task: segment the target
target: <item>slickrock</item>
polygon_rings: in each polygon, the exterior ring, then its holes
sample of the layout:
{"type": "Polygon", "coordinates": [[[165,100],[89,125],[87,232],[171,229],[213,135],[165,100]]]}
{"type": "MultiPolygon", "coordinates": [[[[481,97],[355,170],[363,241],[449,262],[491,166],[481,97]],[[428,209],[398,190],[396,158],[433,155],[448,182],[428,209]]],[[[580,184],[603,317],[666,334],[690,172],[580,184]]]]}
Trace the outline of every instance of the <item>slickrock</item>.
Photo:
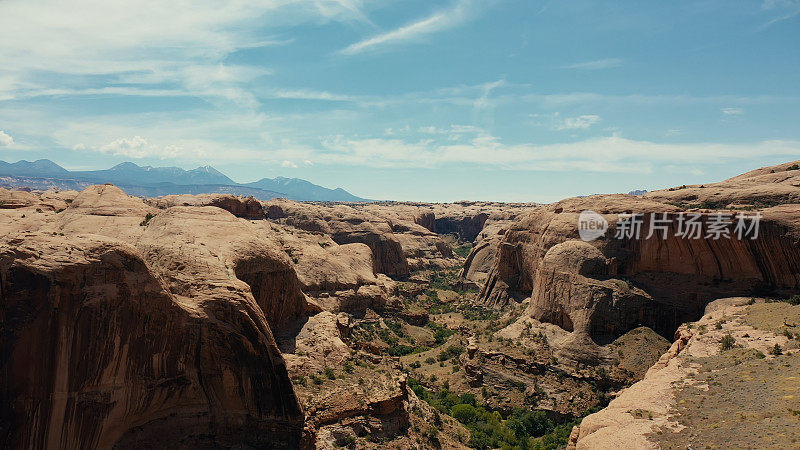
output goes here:
{"type": "Polygon", "coordinates": [[[74,200],[78,196],[79,192],[72,190],[61,191],[52,189],[42,193],[39,197],[39,204],[43,207],[54,211],[65,210],[74,200]]]}
{"type": "Polygon", "coordinates": [[[462,270],[461,275],[464,279],[483,286],[489,276],[489,274],[496,261],[500,244],[506,231],[505,227],[509,225],[509,222],[500,222],[488,225],[481,231],[475,240],[475,245],[467,257],[462,270]]]}
{"type": "Polygon", "coordinates": [[[53,236],[42,232],[7,236],[0,243],[0,329],[2,352],[0,430],[6,443],[15,448],[61,448],[66,449],[155,447],[187,448],[248,445],[258,447],[297,448],[303,417],[263,312],[248,293],[232,290],[226,297],[200,292],[182,299],[169,291],[170,280],[164,280],[150,269],[141,252],[129,244],[96,235],[53,236]]]}
{"type": "Polygon", "coordinates": [[[376,273],[382,273],[390,277],[400,279],[406,278],[411,271],[430,266],[441,267],[454,267],[458,265],[458,259],[454,258],[450,246],[436,234],[406,218],[402,219],[395,214],[377,214],[371,211],[369,207],[360,207],[345,205],[302,204],[282,199],[275,199],[265,203],[265,209],[270,220],[307,231],[321,233],[328,236],[339,245],[357,243],[367,244],[372,252],[373,266],[376,273]]]}
{"type": "Polygon", "coordinates": [[[315,205],[306,205],[278,198],[265,203],[268,219],[306,231],[322,233],[329,236],[338,244],[364,243],[372,250],[373,265],[376,271],[394,277],[406,277],[409,273],[409,266],[401,245],[392,232],[391,224],[385,221],[370,222],[364,215],[347,206],[337,205],[330,207],[315,205]]]}
{"type": "Polygon", "coordinates": [[[160,198],[148,199],[148,202],[153,206],[164,209],[174,206],[214,206],[225,210],[238,217],[250,219],[264,219],[265,216],[261,202],[253,197],[242,197],[229,194],[207,194],[191,195],[186,194],[182,195],[168,195],[160,198]]]}
{"type": "Polygon", "coordinates": [[[18,448],[102,448],[164,445],[178,448],[245,445],[270,448],[297,448],[303,424],[303,414],[296,399],[282,358],[270,330],[287,327],[305,315],[306,302],[291,261],[261,222],[249,222],[217,207],[174,207],[162,212],[112,186],[91,186],[80,193],[63,213],[16,210],[1,227],[6,232],[0,246],[0,306],[4,371],[0,378],[3,393],[2,432],[18,448]]]}
{"type": "Polygon", "coordinates": [[[303,292],[311,298],[313,303],[322,309],[334,312],[345,312],[362,315],[370,308],[374,309],[384,307],[397,293],[397,284],[387,276],[376,272],[371,249],[366,244],[356,243],[339,245],[328,236],[301,231],[291,227],[274,224],[270,224],[276,231],[276,237],[294,263],[303,292]]]}
{"type": "MultiPolygon", "coordinates": [[[[789,292],[800,287],[800,247],[798,243],[800,208],[796,205],[784,205],[761,210],[758,239],[712,238],[689,239],[677,236],[680,208],[645,198],[622,195],[608,195],[569,199],[530,212],[509,228],[500,244],[497,259],[481,294],[481,304],[503,306],[516,299],[531,296],[530,312],[533,317],[587,333],[597,341],[615,337],[637,326],[649,326],[664,335],[670,335],[681,322],[697,319],[710,299],[750,293],[760,289],[789,292]],[[591,281],[568,274],[572,259],[548,253],[568,241],[585,248],[594,246],[599,252],[588,259],[601,257],[607,261],[605,272],[591,276],[591,281]],[[610,225],[606,235],[588,244],[578,241],[578,217],[582,210],[592,210],[602,215],[610,225]],[[621,213],[644,213],[642,231],[638,239],[614,239],[621,213]],[[647,240],[650,213],[667,213],[668,227],[665,240],[661,232],[647,240]],[[556,270],[554,264],[564,268],[556,270]]],[[[705,230],[717,211],[700,211],[705,230]]]]}
{"type": "Polygon", "coordinates": [[[30,192],[19,190],[9,190],[4,188],[0,188],[0,209],[12,209],[21,208],[34,205],[34,204],[38,203],[38,197],[30,192]]]}
{"type": "Polygon", "coordinates": [[[709,208],[717,208],[729,206],[746,206],[762,208],[784,204],[800,204],[800,161],[796,161],[757,169],[720,182],[701,185],[683,186],[645,193],[645,197],[664,202],[669,202],[691,206],[709,208]]]}
{"type": "MultiPolygon", "coordinates": [[[[747,298],[730,298],[715,301],[709,304],[703,317],[697,322],[681,326],[676,333],[675,342],[656,364],[651,367],[643,379],[625,390],[604,409],[583,419],[580,426],[573,431],[573,449],[647,448],[680,447],[699,442],[710,445],[730,445],[735,438],[737,444],[756,445],[759,440],[767,447],[782,448],[781,441],[787,446],[792,438],[797,440],[791,406],[797,406],[793,396],[785,396],[782,390],[795,391],[796,385],[791,376],[786,387],[782,381],[786,378],[771,366],[797,363],[797,343],[768,330],[752,327],[750,316],[763,315],[765,305],[747,306],[753,302],[747,298]],[[743,416],[755,411],[737,410],[740,404],[764,408],[768,419],[744,422],[743,416]],[[758,427],[764,434],[745,437],[742,427],[758,427]],[[762,365],[774,382],[757,379],[762,365]],[[786,356],[775,356],[773,349],[776,344],[784,349],[786,356]],[[721,345],[727,335],[731,342],[727,348],[721,345]],[[734,377],[734,383],[716,381],[734,377]],[[727,398],[731,395],[738,397],[734,402],[727,398]],[[747,392],[742,398],[736,390],[747,392]],[[705,397],[721,400],[717,404],[705,397]]],[[[798,318],[800,307],[783,304],[780,316],[770,319],[778,325],[787,312],[798,318]]]]}
{"type": "Polygon", "coordinates": [[[273,329],[287,326],[304,315],[306,307],[305,298],[290,260],[277,244],[258,233],[263,229],[218,208],[208,207],[173,207],[150,220],[138,246],[151,266],[162,273],[170,281],[170,287],[176,294],[191,298],[199,292],[209,292],[224,298],[232,293],[248,292],[252,295],[273,329]]]}

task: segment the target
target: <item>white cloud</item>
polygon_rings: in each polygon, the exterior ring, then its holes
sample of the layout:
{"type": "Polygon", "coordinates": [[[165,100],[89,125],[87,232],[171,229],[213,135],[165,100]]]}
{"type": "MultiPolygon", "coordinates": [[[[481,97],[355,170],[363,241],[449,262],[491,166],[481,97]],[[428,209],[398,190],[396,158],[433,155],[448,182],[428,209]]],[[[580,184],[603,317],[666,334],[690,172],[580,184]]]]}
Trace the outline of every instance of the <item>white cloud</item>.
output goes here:
{"type": "Polygon", "coordinates": [[[572,117],[562,117],[559,111],[551,114],[531,114],[531,117],[538,119],[544,119],[544,123],[536,123],[539,125],[544,125],[549,127],[550,129],[558,131],[569,130],[583,130],[587,129],[601,121],[601,117],[597,115],[583,115],[572,117]]]}
{"type": "Polygon", "coordinates": [[[596,115],[583,115],[575,117],[564,117],[556,127],[557,130],[563,130],[586,129],[597,123],[601,120],[600,116],[596,115]]]}
{"type": "Polygon", "coordinates": [[[726,107],[727,108],[722,108],[721,111],[725,116],[740,116],[744,114],[744,110],[740,108],[726,107]]]}
{"type": "Polygon", "coordinates": [[[470,125],[449,125],[451,126],[442,128],[434,126],[421,126],[416,130],[420,133],[427,134],[444,134],[452,136],[455,135],[469,134],[484,133],[482,128],[470,125]]]}
{"type": "Polygon", "coordinates": [[[299,90],[276,90],[271,93],[274,98],[290,99],[314,100],[335,101],[353,101],[354,97],[332,93],[324,91],[318,91],[306,89],[301,89],[299,90]]]}
{"type": "Polygon", "coordinates": [[[14,143],[14,139],[8,134],[1,130],[0,131],[0,147],[5,147],[10,146],[14,143]]]}
{"type": "Polygon", "coordinates": [[[624,63],[621,59],[617,58],[610,58],[606,59],[596,60],[577,63],[565,66],[562,66],[562,68],[569,69],[592,70],[598,70],[616,67],[620,66],[624,63]]]}
{"type": "Polygon", "coordinates": [[[73,146],[73,150],[80,151],[89,150],[111,155],[137,159],[148,158],[171,159],[190,156],[192,152],[187,152],[182,146],[170,144],[161,146],[149,143],[146,139],[138,135],[131,138],[120,138],[98,147],[91,147],[81,143],[73,146]]]}
{"type": "Polygon", "coordinates": [[[458,26],[469,20],[476,14],[477,2],[473,0],[457,0],[452,8],[434,14],[426,18],[391,31],[354,43],[338,52],[344,55],[353,55],[369,51],[373,51],[388,45],[395,45],[399,43],[417,41],[428,35],[458,26]]]}
{"type": "Polygon", "coordinates": [[[152,155],[153,146],[148,146],[147,140],[139,136],[134,136],[132,139],[122,138],[115,140],[99,148],[100,152],[117,156],[123,156],[135,158],[141,158],[152,155]]]}
{"type": "Polygon", "coordinates": [[[86,76],[103,76],[109,88],[125,91],[124,95],[147,95],[146,90],[160,90],[162,94],[197,96],[215,101],[230,101],[240,106],[253,107],[257,104],[246,83],[270,71],[250,66],[226,64],[226,56],[239,49],[289,44],[292,40],[279,36],[265,36],[264,28],[284,29],[288,26],[305,22],[323,23],[330,21],[364,21],[363,0],[318,0],[303,2],[288,0],[241,0],[222,4],[211,0],[140,0],[135,3],[91,0],[76,0],[68,2],[48,1],[4,0],[0,5],[0,60],[15,62],[4,66],[4,74],[0,82],[0,99],[24,98],[39,95],[58,95],[58,91],[80,91],[86,84],[86,76]]]}
{"type": "Polygon", "coordinates": [[[759,29],[764,30],[776,24],[795,17],[795,16],[800,15],[800,0],[765,0],[762,4],[762,9],[768,11],[774,11],[780,14],[762,25],[759,29]]]}
{"type": "Polygon", "coordinates": [[[485,134],[476,137],[468,142],[440,144],[430,140],[411,142],[398,139],[363,139],[334,136],[324,139],[323,144],[327,151],[317,153],[315,157],[318,162],[329,164],[342,164],[384,168],[401,167],[435,167],[448,164],[475,164],[523,170],[576,170],[606,172],[632,172],[649,173],[656,167],[666,164],[682,164],[717,163],[725,159],[730,160],[761,157],[787,157],[796,158],[800,153],[800,141],[783,141],[777,140],[740,144],[695,143],[669,144],[633,140],[615,136],[596,138],[576,142],[544,145],[524,144],[505,144],[493,136],[485,134]]]}
{"type": "Polygon", "coordinates": [[[298,166],[297,164],[293,162],[288,160],[284,160],[283,162],[282,160],[281,166],[285,168],[298,168],[298,166]]]}
{"type": "Polygon", "coordinates": [[[421,126],[423,127],[419,127],[418,132],[423,133],[431,134],[435,134],[440,132],[440,129],[434,126],[421,126]]]}

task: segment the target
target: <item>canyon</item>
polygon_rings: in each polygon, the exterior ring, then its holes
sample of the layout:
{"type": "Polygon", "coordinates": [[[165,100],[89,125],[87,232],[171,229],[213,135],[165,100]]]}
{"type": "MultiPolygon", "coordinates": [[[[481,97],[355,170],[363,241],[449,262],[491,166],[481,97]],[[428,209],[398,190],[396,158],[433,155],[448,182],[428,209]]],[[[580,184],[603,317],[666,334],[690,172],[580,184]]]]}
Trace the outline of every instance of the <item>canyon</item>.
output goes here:
{"type": "MultiPolygon", "coordinates": [[[[768,382],[774,378],[793,390],[786,367],[794,367],[799,336],[793,331],[800,288],[800,171],[796,161],[755,170],[717,183],[678,187],[636,195],[613,194],[571,198],[553,204],[473,202],[434,204],[407,202],[303,202],[281,198],[264,200],[221,193],[136,197],[111,184],[89,186],[81,190],[0,190],[0,438],[10,448],[438,448],[612,448],[634,442],[637,448],[679,446],[700,438],[721,443],[733,430],[720,411],[716,428],[704,427],[696,412],[709,407],[696,403],[698,386],[727,392],[711,378],[735,377],[744,366],[768,382]],[[587,210],[608,228],[592,240],[581,239],[581,219],[587,210]],[[704,231],[722,223],[725,236],[685,236],[688,214],[704,231]],[[633,214],[641,214],[641,236],[625,235],[633,214]],[[748,236],[736,236],[738,220],[745,224],[748,236]],[[724,352],[718,344],[728,336],[735,341],[724,352]]],[[[771,445],[791,445],[781,431],[792,415],[776,414],[781,420],[759,422],[758,432],[772,437],[771,445]]],[[[800,411],[797,399],[780,397],[784,409],[800,411]]]]}

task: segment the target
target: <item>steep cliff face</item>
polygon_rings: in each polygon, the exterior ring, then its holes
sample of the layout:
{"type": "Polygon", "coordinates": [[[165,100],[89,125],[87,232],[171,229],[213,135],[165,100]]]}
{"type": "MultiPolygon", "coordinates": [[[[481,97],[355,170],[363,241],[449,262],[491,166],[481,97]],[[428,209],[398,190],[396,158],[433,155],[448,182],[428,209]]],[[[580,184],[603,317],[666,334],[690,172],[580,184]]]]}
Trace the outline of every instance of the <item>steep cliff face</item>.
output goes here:
{"type": "Polygon", "coordinates": [[[308,205],[279,199],[266,202],[265,209],[270,220],[313,233],[321,233],[329,236],[339,245],[358,243],[368,245],[372,252],[374,272],[401,279],[407,277],[411,271],[431,266],[446,267],[455,267],[459,261],[454,258],[450,247],[437,235],[413,221],[417,210],[404,212],[400,214],[373,207],[358,208],[345,205],[308,205]]]}
{"type": "Polygon", "coordinates": [[[470,242],[474,241],[483,228],[489,216],[487,213],[480,213],[473,215],[455,216],[446,216],[436,218],[436,232],[440,234],[455,234],[461,241],[470,242]]]}
{"type": "Polygon", "coordinates": [[[296,274],[288,257],[277,244],[265,238],[266,230],[262,227],[237,218],[222,209],[209,207],[173,207],[157,216],[150,221],[137,245],[142,251],[150,266],[170,280],[170,288],[175,294],[190,297],[202,293],[226,297],[226,291],[248,292],[252,295],[273,329],[285,327],[304,315],[306,304],[296,274]]]}
{"type": "MultiPolygon", "coordinates": [[[[676,236],[680,208],[632,196],[613,195],[571,199],[533,211],[511,226],[498,246],[497,259],[481,294],[481,302],[486,305],[502,306],[515,299],[531,296],[531,313],[533,317],[572,329],[577,321],[583,324],[577,329],[590,333],[595,340],[619,335],[638,325],[649,326],[669,336],[680,323],[698,318],[711,299],[738,294],[743,295],[759,290],[784,291],[796,290],[800,284],[800,247],[798,243],[798,208],[792,204],[762,210],[758,239],[737,239],[730,225],[731,238],[707,238],[691,239],[676,236]],[[564,251],[559,255],[550,253],[565,242],[577,242],[583,247],[594,246],[606,261],[606,273],[582,279],[568,269],[575,264],[564,251]],[[590,243],[579,242],[578,219],[582,210],[593,210],[603,215],[610,225],[605,236],[590,243]],[[615,239],[620,214],[630,212],[645,213],[640,238],[615,239]],[[651,213],[666,213],[669,226],[664,240],[661,230],[648,239],[651,213]]],[[[701,210],[704,231],[719,211],[701,210]]]]}
{"type": "Polygon", "coordinates": [[[141,447],[212,448],[243,445],[262,448],[297,448],[303,426],[303,416],[271,329],[289,326],[305,314],[306,302],[290,260],[261,222],[247,222],[218,207],[174,207],[162,212],[112,186],[91,186],[76,196],[64,212],[54,213],[16,210],[0,222],[0,327],[2,338],[0,385],[3,401],[0,434],[16,448],[124,448],[141,447]]]}
{"type": "Polygon", "coordinates": [[[486,281],[491,270],[497,259],[499,246],[506,231],[504,227],[508,225],[507,223],[495,223],[485,227],[475,240],[474,246],[465,261],[460,275],[465,279],[477,283],[482,286],[486,281]]]}
{"type": "Polygon", "coordinates": [[[263,312],[248,293],[230,290],[227,296],[212,295],[178,296],[170,292],[169,283],[153,273],[138,250],[119,241],[94,235],[56,236],[50,233],[30,233],[7,237],[0,244],[0,356],[4,370],[0,376],[0,431],[2,438],[14,448],[61,448],[65,449],[154,447],[205,448],[246,444],[253,447],[297,448],[304,419],[263,312]]]}

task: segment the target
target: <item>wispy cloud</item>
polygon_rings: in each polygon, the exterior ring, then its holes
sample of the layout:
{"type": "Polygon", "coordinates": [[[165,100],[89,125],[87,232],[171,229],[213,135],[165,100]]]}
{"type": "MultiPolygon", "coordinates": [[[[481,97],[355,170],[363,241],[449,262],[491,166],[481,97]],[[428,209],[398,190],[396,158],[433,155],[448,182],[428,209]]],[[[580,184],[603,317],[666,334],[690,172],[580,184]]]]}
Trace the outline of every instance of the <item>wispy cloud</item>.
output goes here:
{"type": "Polygon", "coordinates": [[[740,108],[730,107],[725,107],[727,108],[722,108],[721,111],[723,115],[731,117],[740,116],[744,115],[745,111],[744,110],[740,108]]]}
{"type": "Polygon", "coordinates": [[[474,17],[478,9],[476,0],[458,0],[451,8],[436,13],[428,17],[401,27],[352,44],[338,52],[344,55],[353,55],[369,51],[374,51],[383,47],[406,42],[419,41],[425,36],[458,26],[474,17]]]}
{"type": "Polygon", "coordinates": [[[275,98],[289,99],[310,100],[335,101],[353,101],[357,99],[352,96],[333,93],[325,91],[318,91],[306,89],[299,89],[297,90],[276,90],[271,92],[271,96],[275,98]]]}
{"type": "Polygon", "coordinates": [[[559,131],[570,130],[583,130],[587,129],[601,121],[601,117],[599,115],[589,114],[570,117],[564,117],[558,112],[550,114],[531,114],[530,116],[535,119],[544,120],[536,124],[546,126],[553,130],[559,131]]]}
{"type": "Polygon", "coordinates": [[[575,117],[566,117],[562,119],[556,127],[557,130],[565,130],[586,129],[597,123],[602,119],[597,115],[582,115],[575,117]]]}
{"type": "Polygon", "coordinates": [[[89,0],[76,0],[71,2],[7,0],[0,3],[0,60],[15,62],[5,65],[0,84],[0,100],[26,98],[58,90],[78,92],[86,88],[87,77],[94,77],[90,86],[94,89],[110,88],[123,89],[135,96],[137,90],[172,91],[174,95],[190,95],[210,100],[232,102],[239,106],[254,107],[259,104],[251,91],[253,78],[270,74],[263,66],[227,64],[227,56],[238,50],[290,44],[293,38],[265,35],[265,23],[278,27],[306,23],[365,21],[361,0],[317,0],[306,2],[286,0],[243,0],[222,5],[210,0],[161,2],[157,0],[138,0],[135,5],[89,0]]]}
{"type": "Polygon", "coordinates": [[[507,145],[495,136],[484,134],[464,143],[440,144],[429,140],[407,141],[399,139],[363,139],[332,136],[323,141],[325,150],[315,153],[316,160],[321,163],[355,165],[381,168],[404,167],[438,167],[449,164],[474,164],[518,170],[578,170],[600,172],[628,172],[649,173],[658,165],[669,164],[682,165],[706,163],[757,157],[796,157],[800,152],[800,141],[787,141],[775,140],[739,144],[695,143],[670,144],[628,139],[617,136],[594,138],[576,142],[546,145],[524,144],[507,145]]]}
{"type": "Polygon", "coordinates": [[[590,70],[599,70],[617,67],[622,65],[623,61],[618,58],[609,58],[600,60],[586,61],[564,66],[561,67],[565,69],[590,70]]]}
{"type": "Polygon", "coordinates": [[[800,15],[800,0],[765,0],[762,4],[762,9],[768,11],[774,11],[780,14],[762,25],[759,29],[764,30],[776,24],[793,18],[800,15]]]}

